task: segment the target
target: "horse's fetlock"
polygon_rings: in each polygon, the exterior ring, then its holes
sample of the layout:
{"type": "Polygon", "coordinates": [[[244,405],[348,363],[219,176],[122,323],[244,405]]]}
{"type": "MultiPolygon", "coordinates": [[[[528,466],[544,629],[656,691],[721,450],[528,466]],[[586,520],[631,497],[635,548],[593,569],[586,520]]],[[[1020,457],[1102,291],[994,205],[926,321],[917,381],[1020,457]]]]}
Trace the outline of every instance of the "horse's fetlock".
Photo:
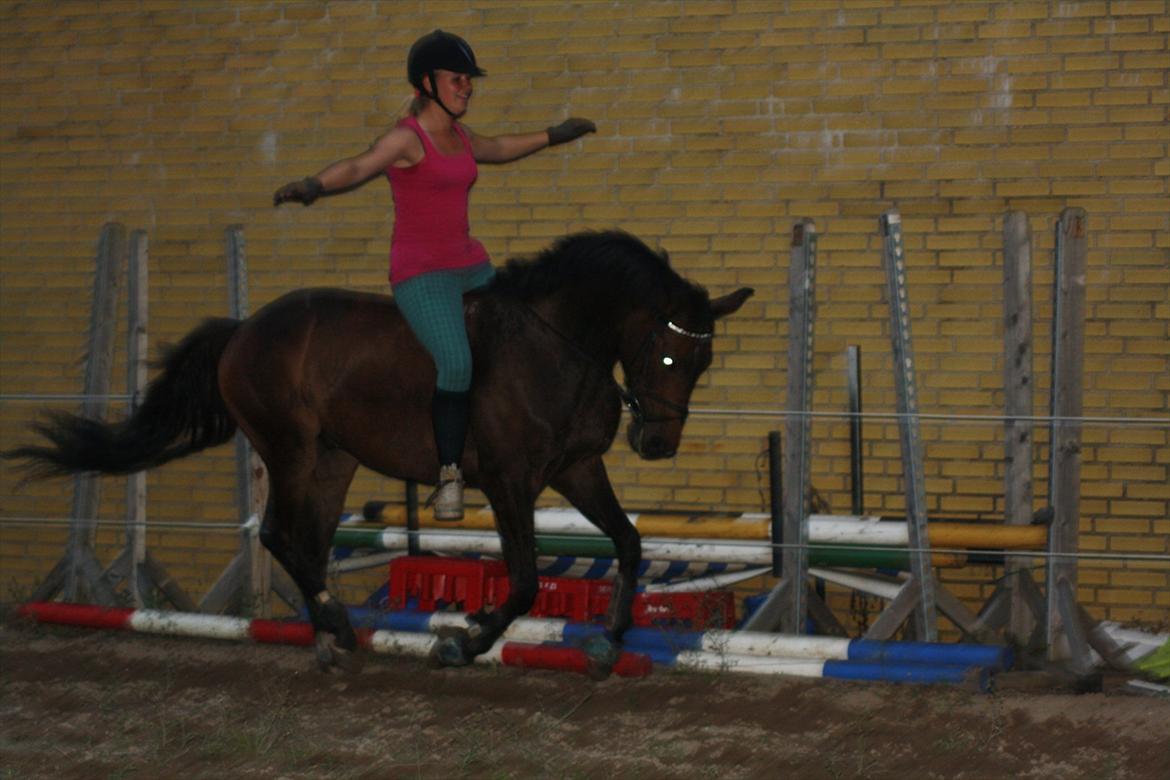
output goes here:
{"type": "Polygon", "coordinates": [[[315,600],[315,613],[315,625],[319,632],[323,631],[336,637],[337,641],[342,648],[351,650],[357,648],[357,640],[344,605],[332,598],[327,591],[322,591],[315,600]]]}

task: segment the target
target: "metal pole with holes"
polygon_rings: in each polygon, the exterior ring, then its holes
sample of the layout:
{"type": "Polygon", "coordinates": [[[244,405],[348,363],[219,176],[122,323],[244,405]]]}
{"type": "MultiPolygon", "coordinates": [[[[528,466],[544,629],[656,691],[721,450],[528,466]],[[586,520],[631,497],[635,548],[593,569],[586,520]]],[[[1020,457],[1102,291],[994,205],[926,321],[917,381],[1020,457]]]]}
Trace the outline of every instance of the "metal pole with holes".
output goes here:
{"type": "MultiPolygon", "coordinates": [[[[147,330],[148,316],[148,237],[144,230],[136,230],[131,234],[128,270],[128,297],[127,390],[131,397],[128,414],[132,416],[141,404],[148,374],[147,330]]],[[[144,591],[149,583],[144,580],[144,568],[147,558],[145,532],[147,500],[146,473],[142,471],[127,476],[127,521],[126,525],[127,587],[133,606],[144,606],[144,591]]]]}
{"type": "Polygon", "coordinates": [[[802,631],[808,611],[806,588],[808,561],[808,513],[810,446],[813,338],[815,318],[816,229],[813,220],[803,219],[793,230],[790,253],[789,278],[789,322],[788,375],[782,497],[783,530],[782,579],[744,626],[754,630],[802,631]]]}
{"type": "Polygon", "coordinates": [[[922,443],[919,426],[915,368],[907,287],[907,271],[900,214],[890,209],[881,216],[882,258],[886,278],[901,451],[910,547],[911,586],[904,588],[870,630],[876,639],[883,632],[897,627],[912,611],[915,617],[915,630],[920,641],[937,641],[935,589],[929,550],[922,443]]]}
{"type": "MultiPolygon", "coordinates": [[[[244,613],[262,617],[268,617],[272,566],[271,556],[259,541],[259,525],[263,520],[267,496],[266,468],[242,432],[236,432],[237,482],[239,493],[239,518],[244,529],[243,548],[247,563],[243,596],[245,600],[244,613]]],[[[238,319],[244,319],[249,315],[248,286],[245,236],[242,226],[236,225],[225,229],[230,315],[238,319]]]]}
{"type": "MultiPolygon", "coordinates": [[[[1005,215],[1003,228],[1004,256],[1003,302],[1005,423],[1004,444],[1005,522],[1009,525],[1029,525],[1033,518],[1033,485],[1032,480],[1033,424],[1031,420],[1034,390],[1032,336],[1032,237],[1026,213],[1010,212],[1005,215]]],[[[1023,557],[1008,558],[1005,566],[1006,582],[1011,594],[1008,633],[1020,643],[1027,642],[1036,621],[1030,610],[1023,578],[1030,578],[1030,559],[1023,557]]]]}
{"type": "Polygon", "coordinates": [[[1076,601],[1079,516],[1079,487],[1081,464],[1081,426],[1079,419],[1082,414],[1085,281],[1087,258],[1086,212],[1079,208],[1068,208],[1061,213],[1056,230],[1053,324],[1049,498],[1053,511],[1049,552],[1055,556],[1049,559],[1047,582],[1047,645],[1050,660],[1069,658],[1075,671],[1086,672],[1092,665],[1084,629],[1078,614],[1076,601]]]}
{"type": "Polygon", "coordinates": [[[850,419],[850,467],[851,511],[856,515],[864,515],[864,478],[863,474],[864,444],[862,421],[862,394],[860,378],[861,372],[861,346],[847,346],[847,370],[848,400],[850,419]]]}
{"type": "MultiPolygon", "coordinates": [[[[102,230],[97,253],[84,388],[86,399],[83,403],[81,414],[88,419],[99,420],[105,416],[110,389],[117,315],[117,285],[126,249],[126,234],[124,226],[118,223],[107,223],[102,230]]],[[[100,501],[100,479],[94,475],[80,474],[74,478],[74,495],[71,514],[72,520],[64,569],[63,592],[66,600],[77,601],[84,600],[86,593],[97,603],[114,604],[115,597],[94,554],[93,547],[100,501]]]]}

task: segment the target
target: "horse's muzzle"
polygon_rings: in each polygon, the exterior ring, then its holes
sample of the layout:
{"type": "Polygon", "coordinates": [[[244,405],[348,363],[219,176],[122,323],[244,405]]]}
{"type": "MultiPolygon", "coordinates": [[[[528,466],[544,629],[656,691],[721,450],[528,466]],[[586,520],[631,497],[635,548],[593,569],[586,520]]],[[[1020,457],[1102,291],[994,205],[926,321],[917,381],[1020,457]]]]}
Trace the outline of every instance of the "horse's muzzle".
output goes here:
{"type": "Polygon", "coordinates": [[[627,430],[627,436],[629,444],[632,450],[645,460],[653,460],[673,457],[677,451],[677,440],[673,443],[659,435],[652,433],[648,433],[643,425],[637,422],[631,422],[627,430]]]}

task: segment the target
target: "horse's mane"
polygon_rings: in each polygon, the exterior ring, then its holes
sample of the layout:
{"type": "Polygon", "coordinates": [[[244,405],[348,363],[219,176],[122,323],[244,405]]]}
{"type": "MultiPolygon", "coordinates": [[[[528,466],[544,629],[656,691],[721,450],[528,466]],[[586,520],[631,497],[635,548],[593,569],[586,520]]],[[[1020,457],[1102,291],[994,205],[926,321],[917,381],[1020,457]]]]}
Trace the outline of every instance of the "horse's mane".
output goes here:
{"type": "Polygon", "coordinates": [[[563,237],[533,257],[511,259],[497,274],[491,285],[492,290],[504,295],[530,301],[567,288],[587,298],[600,295],[611,299],[617,297],[644,302],[675,298],[681,295],[691,307],[705,306],[708,300],[706,291],[682,278],[670,267],[668,254],[664,250],[654,251],[639,239],[622,230],[580,232],[563,237]]]}

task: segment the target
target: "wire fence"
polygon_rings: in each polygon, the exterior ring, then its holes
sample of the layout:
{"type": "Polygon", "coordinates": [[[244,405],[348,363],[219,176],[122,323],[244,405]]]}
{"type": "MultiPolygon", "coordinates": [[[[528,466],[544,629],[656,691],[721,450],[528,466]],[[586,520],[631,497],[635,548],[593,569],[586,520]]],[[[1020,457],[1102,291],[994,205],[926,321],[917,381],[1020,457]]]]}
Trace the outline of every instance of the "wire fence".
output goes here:
{"type": "MultiPolygon", "coordinates": [[[[1165,417],[1068,416],[955,413],[924,413],[821,411],[792,411],[784,409],[750,408],[713,408],[691,406],[688,414],[693,417],[734,417],[780,419],[797,416],[821,419],[897,421],[903,419],[913,419],[932,422],[950,422],[960,424],[978,424],[1018,422],[1041,424],[1123,425],[1170,428],[1170,413],[1165,417]]],[[[103,395],[18,393],[14,394],[0,394],[0,403],[67,403],[93,400],[126,403],[135,397],[128,394],[111,394],[103,395]]]]}
{"type": "MultiPolygon", "coordinates": [[[[1014,548],[998,548],[991,546],[975,548],[933,547],[922,548],[906,546],[820,542],[805,545],[761,540],[718,539],[719,546],[758,550],[762,548],[773,549],[862,550],[878,552],[933,553],[964,555],[974,552],[997,554],[1023,558],[1063,559],[1117,561],[1164,562],[1170,565],[1170,553],[1138,553],[1083,551],[1064,553],[1014,548]]],[[[125,521],[98,520],[95,527],[122,530],[135,526],[151,531],[204,531],[238,536],[246,526],[226,522],[222,523],[190,521],[163,521],[133,524],[125,521]]],[[[68,528],[75,520],[67,517],[51,518],[0,517],[0,526],[33,526],[59,528],[68,528]]],[[[582,539],[582,534],[538,532],[536,537],[549,541],[572,541],[582,539]]],[[[439,529],[427,527],[424,532],[429,536],[458,538],[466,531],[459,529],[439,529]]],[[[679,545],[711,543],[712,539],[679,539],[679,545]]],[[[383,526],[396,529],[402,526],[383,526]]]]}

